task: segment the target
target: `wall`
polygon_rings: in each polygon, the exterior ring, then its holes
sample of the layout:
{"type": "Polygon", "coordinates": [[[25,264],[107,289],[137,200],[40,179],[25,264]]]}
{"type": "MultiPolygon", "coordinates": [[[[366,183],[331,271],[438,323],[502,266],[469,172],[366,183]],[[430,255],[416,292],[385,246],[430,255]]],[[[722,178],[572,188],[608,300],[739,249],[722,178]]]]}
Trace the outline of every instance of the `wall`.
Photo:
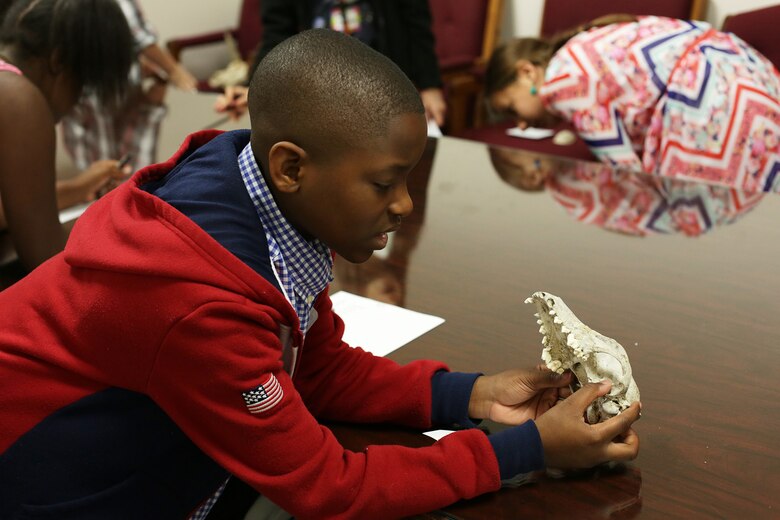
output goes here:
{"type": "MultiPolygon", "coordinates": [[[[239,16],[242,0],[221,0],[217,2],[213,0],[138,0],[148,21],[154,25],[159,35],[160,46],[164,48],[165,42],[170,39],[183,37],[236,27],[239,16]]],[[[197,77],[207,78],[215,68],[221,67],[229,61],[229,56],[225,45],[200,47],[195,60],[186,51],[183,55],[183,62],[197,77]]]]}
{"type": "MultiPolygon", "coordinates": [[[[192,0],[185,2],[181,0],[166,1],[160,0],[139,0],[144,9],[146,15],[156,26],[163,42],[169,38],[211,31],[235,25],[242,0],[222,0],[218,3],[213,0],[192,0]]],[[[544,0],[505,0],[505,13],[502,29],[503,38],[514,36],[536,36],[541,24],[541,17],[544,0]]],[[[746,11],[777,4],[778,0],[708,0],[707,20],[716,27],[720,27],[725,16],[729,14],[746,11]]]]}
{"type": "Polygon", "coordinates": [[[235,26],[238,19],[241,0],[221,0],[217,2],[213,0],[137,0],[143,9],[145,17],[155,25],[163,41],[171,38],[207,32],[235,26]]]}

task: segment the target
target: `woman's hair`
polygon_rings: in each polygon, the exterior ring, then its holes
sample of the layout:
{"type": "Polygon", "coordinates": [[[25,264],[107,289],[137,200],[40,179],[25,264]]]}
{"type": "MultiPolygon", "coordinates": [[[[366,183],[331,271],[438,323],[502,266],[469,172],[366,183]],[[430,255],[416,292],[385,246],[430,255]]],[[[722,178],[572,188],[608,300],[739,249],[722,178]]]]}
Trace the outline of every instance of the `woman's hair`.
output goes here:
{"type": "Polygon", "coordinates": [[[485,97],[488,98],[497,92],[502,90],[514,82],[517,76],[516,65],[517,61],[523,59],[528,61],[537,66],[546,67],[553,56],[570,39],[581,32],[585,32],[593,28],[618,23],[636,22],[636,16],[624,14],[612,14],[595,19],[588,23],[556,34],[549,38],[520,38],[514,39],[496,49],[489,60],[485,77],[485,97]]]}
{"type": "Polygon", "coordinates": [[[0,0],[0,25],[1,25],[4,18],[5,14],[10,6],[13,2],[13,0],[0,0]]]}
{"type": "Polygon", "coordinates": [[[35,58],[48,60],[51,65],[67,72],[80,88],[95,91],[104,102],[114,100],[124,93],[131,64],[133,60],[133,40],[125,17],[115,0],[15,0],[10,4],[0,27],[0,44],[14,45],[19,59],[26,60],[35,58]]]}

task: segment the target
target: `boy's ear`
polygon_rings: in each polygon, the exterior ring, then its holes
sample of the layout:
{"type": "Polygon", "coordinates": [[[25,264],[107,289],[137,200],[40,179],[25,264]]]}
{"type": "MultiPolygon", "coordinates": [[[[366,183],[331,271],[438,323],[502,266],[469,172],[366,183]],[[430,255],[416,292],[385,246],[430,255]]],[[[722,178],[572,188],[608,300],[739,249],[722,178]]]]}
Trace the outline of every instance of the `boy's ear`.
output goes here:
{"type": "Polygon", "coordinates": [[[297,145],[287,141],[282,141],[274,144],[269,151],[268,166],[270,179],[277,190],[283,193],[292,193],[298,190],[303,176],[303,165],[306,161],[308,157],[306,151],[297,145]]]}

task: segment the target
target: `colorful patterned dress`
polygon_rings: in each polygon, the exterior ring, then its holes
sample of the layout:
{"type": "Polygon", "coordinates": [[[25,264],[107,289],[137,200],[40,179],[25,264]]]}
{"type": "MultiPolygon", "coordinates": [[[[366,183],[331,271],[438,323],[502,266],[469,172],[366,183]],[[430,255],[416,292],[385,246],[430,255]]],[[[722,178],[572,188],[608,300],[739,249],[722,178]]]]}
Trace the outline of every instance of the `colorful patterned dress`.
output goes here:
{"type": "Polygon", "coordinates": [[[637,22],[610,25],[579,34],[570,40],[554,55],[547,68],[545,82],[540,92],[546,108],[571,122],[596,156],[603,162],[668,177],[709,182],[750,191],[780,191],[780,74],[767,59],[735,35],[714,31],[707,23],[655,17],[640,17],[637,22]]]}

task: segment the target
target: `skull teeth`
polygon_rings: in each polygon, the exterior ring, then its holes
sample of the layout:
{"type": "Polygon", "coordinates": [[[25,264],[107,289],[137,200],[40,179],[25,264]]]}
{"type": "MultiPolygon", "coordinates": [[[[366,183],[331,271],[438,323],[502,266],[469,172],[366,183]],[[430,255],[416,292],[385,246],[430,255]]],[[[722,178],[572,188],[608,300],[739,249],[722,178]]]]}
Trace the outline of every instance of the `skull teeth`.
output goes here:
{"type": "Polygon", "coordinates": [[[605,420],[624,410],[634,401],[639,399],[639,392],[631,374],[631,368],[625,351],[619,343],[594,331],[580,321],[560,298],[543,292],[537,292],[525,300],[526,303],[534,303],[543,347],[541,358],[547,367],[553,372],[562,373],[566,369],[575,370],[582,383],[604,379],[612,379],[613,386],[608,398],[604,397],[598,398],[587,410],[587,420],[592,423],[605,420]]]}

